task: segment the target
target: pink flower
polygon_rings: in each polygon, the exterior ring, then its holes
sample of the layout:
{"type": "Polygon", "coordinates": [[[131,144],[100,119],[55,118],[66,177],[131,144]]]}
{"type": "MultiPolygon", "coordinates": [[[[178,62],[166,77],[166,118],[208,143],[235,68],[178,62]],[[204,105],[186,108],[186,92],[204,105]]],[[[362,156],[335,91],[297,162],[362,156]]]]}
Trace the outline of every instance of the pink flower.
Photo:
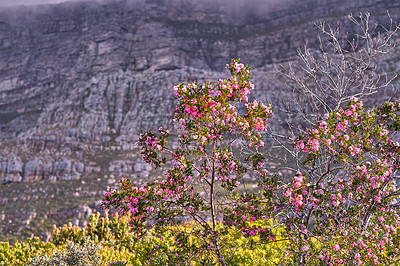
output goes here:
{"type": "Polygon", "coordinates": [[[266,128],[261,118],[258,117],[254,122],[255,123],[254,128],[261,131],[265,129],[266,129],[266,128]]]}
{"type": "Polygon", "coordinates": [[[299,141],[296,146],[298,150],[303,150],[305,146],[303,141],[299,141]]]}
{"type": "Polygon", "coordinates": [[[352,115],[352,111],[350,110],[346,110],[345,113],[346,116],[351,116],[352,115]]]}
{"type": "Polygon", "coordinates": [[[303,201],[303,197],[302,195],[298,195],[296,198],[296,202],[295,200],[294,205],[297,207],[299,207],[303,205],[302,199],[303,201]]]}
{"type": "Polygon", "coordinates": [[[295,182],[294,184],[295,188],[300,188],[301,187],[301,183],[299,182],[295,182]]]}
{"type": "Polygon", "coordinates": [[[289,189],[287,190],[282,194],[286,197],[290,197],[292,193],[292,191],[293,190],[289,189]]]}
{"type": "Polygon", "coordinates": [[[381,133],[380,131],[380,136],[384,136],[388,134],[390,132],[388,130],[384,129],[382,129],[381,133]]]}
{"type": "Polygon", "coordinates": [[[302,182],[303,181],[303,177],[299,171],[294,178],[293,178],[295,182],[302,182]]]}
{"type": "Polygon", "coordinates": [[[374,195],[374,200],[379,203],[381,202],[381,197],[377,195],[375,197],[374,195]]]}
{"type": "Polygon", "coordinates": [[[307,143],[310,147],[311,145],[311,151],[313,151],[317,152],[319,149],[319,141],[316,139],[311,139],[309,136],[308,139],[307,143]]]}

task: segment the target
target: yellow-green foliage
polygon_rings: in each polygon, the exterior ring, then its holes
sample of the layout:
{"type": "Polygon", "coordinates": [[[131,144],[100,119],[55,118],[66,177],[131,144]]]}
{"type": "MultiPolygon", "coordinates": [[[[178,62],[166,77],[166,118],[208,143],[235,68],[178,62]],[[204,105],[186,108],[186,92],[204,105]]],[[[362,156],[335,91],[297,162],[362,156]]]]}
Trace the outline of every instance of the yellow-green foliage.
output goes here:
{"type": "MultiPolygon", "coordinates": [[[[138,240],[130,230],[129,223],[130,217],[116,215],[101,217],[97,213],[90,217],[87,227],[82,228],[68,224],[60,228],[54,227],[53,232],[53,243],[40,242],[38,238],[29,239],[26,243],[17,242],[13,247],[6,243],[0,243],[0,265],[23,265],[27,263],[37,254],[47,253],[51,255],[56,251],[64,251],[68,241],[81,244],[89,237],[91,242],[99,247],[98,255],[100,255],[102,264],[107,265],[114,261],[127,262],[128,265],[211,265],[217,262],[205,243],[195,236],[196,228],[194,224],[190,223],[183,225],[170,226],[159,232],[155,230],[149,230],[148,234],[138,240]],[[177,236],[183,231],[187,237],[179,240],[177,236]],[[184,243],[179,246],[175,245],[178,240],[184,243]],[[193,252],[198,249],[201,252],[193,252]]],[[[274,232],[278,236],[277,241],[267,244],[259,244],[257,236],[250,239],[242,236],[241,232],[233,228],[224,228],[219,223],[219,230],[226,231],[221,236],[219,241],[224,258],[228,265],[275,265],[283,260],[285,242],[278,237],[284,230],[280,227],[275,227],[274,232]]]]}
{"type": "Polygon", "coordinates": [[[9,243],[5,242],[0,242],[0,265],[23,265],[27,263],[38,253],[50,253],[54,250],[55,246],[52,242],[40,242],[39,238],[35,237],[36,238],[28,238],[27,242],[16,242],[12,247],[9,243]]]}
{"type": "Polygon", "coordinates": [[[132,250],[136,241],[136,237],[131,232],[129,224],[130,216],[121,216],[117,214],[112,215],[110,220],[108,215],[101,217],[99,213],[90,216],[89,221],[86,227],[82,228],[74,226],[70,223],[60,228],[53,226],[53,241],[55,245],[63,244],[68,240],[81,243],[89,237],[96,243],[100,243],[105,245],[119,248],[122,247],[132,250]]]}
{"type": "Polygon", "coordinates": [[[286,243],[281,237],[284,231],[284,227],[272,227],[272,220],[269,220],[267,223],[263,221],[249,222],[249,226],[265,227],[269,227],[273,228],[272,231],[276,236],[276,241],[265,244],[260,244],[258,236],[250,237],[244,237],[241,232],[233,228],[227,228],[228,232],[221,242],[223,243],[222,247],[225,259],[228,265],[276,265],[282,261],[286,243]]]}

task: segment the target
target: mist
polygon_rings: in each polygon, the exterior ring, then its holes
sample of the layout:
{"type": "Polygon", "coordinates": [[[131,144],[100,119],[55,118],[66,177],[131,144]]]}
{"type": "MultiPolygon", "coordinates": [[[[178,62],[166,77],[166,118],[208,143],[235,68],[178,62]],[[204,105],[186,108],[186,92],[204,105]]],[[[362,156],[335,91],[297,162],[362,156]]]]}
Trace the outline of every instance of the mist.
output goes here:
{"type": "Polygon", "coordinates": [[[55,4],[65,2],[70,2],[75,1],[73,2],[80,1],[91,1],[89,0],[0,0],[0,7],[13,6],[19,6],[23,5],[28,6],[44,4],[55,4]]]}
{"type": "MultiPolygon", "coordinates": [[[[303,0],[294,1],[296,0],[245,0],[247,1],[239,0],[205,0],[201,1],[197,0],[171,0],[170,3],[172,4],[176,4],[180,2],[182,4],[189,4],[201,9],[204,7],[210,6],[214,7],[217,6],[221,7],[226,10],[239,9],[245,8],[246,9],[253,9],[257,11],[257,13],[266,11],[266,9],[270,11],[272,10],[281,8],[283,6],[301,1],[303,0]]],[[[25,6],[31,6],[47,4],[55,4],[69,2],[101,2],[105,4],[114,0],[48,0],[0,0],[0,7],[25,6]]],[[[136,2],[146,2],[146,0],[129,0],[136,2]]],[[[165,3],[170,1],[157,0],[165,3]]]]}

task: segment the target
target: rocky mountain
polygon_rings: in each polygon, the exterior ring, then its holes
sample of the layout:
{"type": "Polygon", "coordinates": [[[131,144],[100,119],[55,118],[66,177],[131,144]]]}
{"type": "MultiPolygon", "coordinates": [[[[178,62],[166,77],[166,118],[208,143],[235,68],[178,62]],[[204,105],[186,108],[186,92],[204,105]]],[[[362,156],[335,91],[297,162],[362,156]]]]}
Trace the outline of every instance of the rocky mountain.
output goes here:
{"type": "MultiPolygon", "coordinates": [[[[313,23],[323,20],[333,24],[340,22],[343,32],[354,32],[354,25],[345,17],[349,13],[371,11],[372,23],[387,25],[387,9],[395,21],[400,21],[400,2],[393,0],[369,0],[357,1],[335,0],[232,1],[160,0],[117,0],[20,7],[0,8],[0,184],[0,218],[4,238],[9,238],[16,225],[23,225],[22,232],[29,232],[35,218],[37,225],[84,216],[74,211],[88,204],[93,207],[107,186],[115,182],[115,177],[124,175],[133,178],[138,183],[158,174],[140,159],[134,145],[140,131],[171,125],[174,103],[171,89],[174,84],[190,81],[214,80],[228,76],[223,67],[233,58],[240,58],[254,68],[253,79],[257,89],[255,97],[279,107],[291,92],[277,76],[275,69],[276,64],[296,59],[296,49],[307,43],[311,47],[318,47],[317,30],[313,23]],[[36,198],[41,187],[47,188],[41,199],[36,198]],[[41,212],[40,203],[49,207],[41,212]],[[37,203],[27,208],[28,201],[37,203]],[[65,209],[71,211],[65,216],[65,209]]],[[[398,61],[400,54],[399,50],[384,59],[381,64],[387,73],[396,73],[400,67],[398,61]]],[[[279,119],[272,125],[279,128],[279,119]]],[[[37,229],[49,228],[36,225],[37,229]]]]}

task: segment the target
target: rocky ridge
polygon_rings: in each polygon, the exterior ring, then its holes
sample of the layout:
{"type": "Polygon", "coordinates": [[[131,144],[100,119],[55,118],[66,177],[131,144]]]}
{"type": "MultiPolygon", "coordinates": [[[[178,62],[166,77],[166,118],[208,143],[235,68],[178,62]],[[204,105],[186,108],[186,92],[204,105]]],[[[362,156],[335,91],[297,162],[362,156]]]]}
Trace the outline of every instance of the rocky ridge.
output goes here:
{"type": "MultiPolygon", "coordinates": [[[[47,203],[61,192],[58,187],[52,192],[53,186],[72,184],[78,186],[63,196],[77,199],[70,207],[59,207],[59,215],[46,212],[46,216],[73,219],[74,215],[62,215],[62,208],[73,209],[88,205],[93,208],[103,191],[119,177],[126,176],[140,183],[158,174],[140,159],[134,144],[141,130],[171,126],[174,103],[171,87],[182,82],[213,80],[228,76],[223,67],[233,58],[240,58],[254,68],[252,75],[256,88],[253,97],[272,104],[275,110],[279,109],[291,95],[291,91],[276,73],[275,65],[294,60],[297,48],[307,43],[311,47],[317,47],[317,30],[313,23],[322,20],[331,23],[341,22],[342,32],[353,32],[354,26],[345,18],[349,12],[371,11],[372,23],[387,24],[387,9],[395,21],[400,21],[400,2],[392,0],[376,0],[354,1],[336,0],[272,1],[267,6],[264,1],[253,0],[244,5],[242,1],[216,1],[174,0],[170,1],[154,0],[118,0],[61,4],[32,7],[0,8],[0,184],[4,184],[0,198],[3,206],[37,199],[22,192],[17,197],[11,196],[28,182],[43,182],[49,186],[47,203]],[[87,197],[87,204],[77,203],[81,197],[87,197]]],[[[398,72],[400,51],[397,47],[395,53],[381,58],[380,68],[390,76],[398,72]]],[[[21,207],[19,214],[0,214],[0,219],[7,223],[4,228],[17,218],[25,222],[34,210],[25,210],[21,207]]],[[[285,114],[276,114],[272,126],[281,130],[285,114]]],[[[394,86],[399,87],[396,79],[394,86]]]]}

